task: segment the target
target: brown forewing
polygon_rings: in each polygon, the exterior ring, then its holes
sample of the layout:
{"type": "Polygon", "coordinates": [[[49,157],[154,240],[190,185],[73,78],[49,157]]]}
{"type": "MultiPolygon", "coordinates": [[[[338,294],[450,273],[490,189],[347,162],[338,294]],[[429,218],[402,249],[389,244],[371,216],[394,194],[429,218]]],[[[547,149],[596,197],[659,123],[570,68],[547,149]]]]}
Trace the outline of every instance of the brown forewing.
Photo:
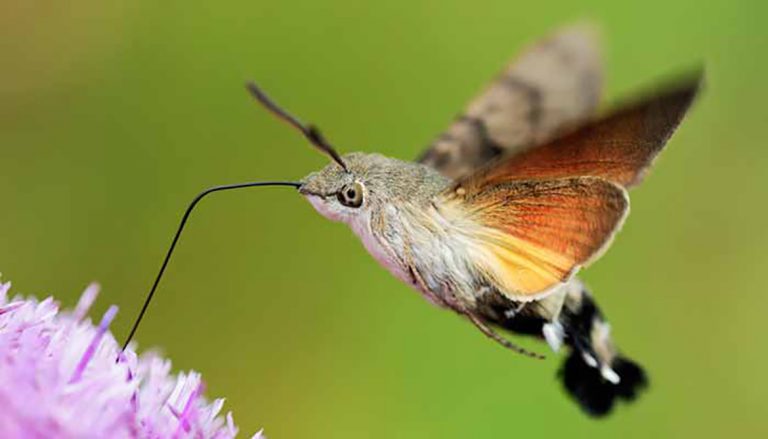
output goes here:
{"type": "Polygon", "coordinates": [[[573,26],[562,30],[531,47],[505,69],[489,86],[485,91],[475,98],[449,128],[436,139],[418,161],[433,167],[448,177],[456,179],[473,172],[496,157],[542,142],[561,132],[567,127],[578,125],[593,115],[599,102],[602,85],[602,67],[594,30],[585,26],[573,26]]]}
{"type": "Polygon", "coordinates": [[[596,176],[627,187],[638,184],[653,160],[662,149],[684,116],[699,89],[701,74],[697,72],[658,91],[624,106],[602,118],[592,122],[573,132],[543,145],[534,147],[520,153],[498,159],[483,170],[458,183],[461,187],[495,185],[512,180],[549,179],[577,176],[596,176]]]}

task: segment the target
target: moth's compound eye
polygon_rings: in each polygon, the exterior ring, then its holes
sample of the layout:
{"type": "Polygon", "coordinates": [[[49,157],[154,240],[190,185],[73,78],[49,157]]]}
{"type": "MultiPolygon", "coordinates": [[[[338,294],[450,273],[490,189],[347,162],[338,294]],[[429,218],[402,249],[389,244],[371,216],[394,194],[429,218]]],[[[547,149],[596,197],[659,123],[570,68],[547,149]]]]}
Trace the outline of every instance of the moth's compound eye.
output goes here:
{"type": "Polygon", "coordinates": [[[357,182],[351,184],[345,185],[337,195],[339,202],[345,206],[350,207],[356,208],[361,206],[363,201],[363,188],[361,184],[357,182]]]}

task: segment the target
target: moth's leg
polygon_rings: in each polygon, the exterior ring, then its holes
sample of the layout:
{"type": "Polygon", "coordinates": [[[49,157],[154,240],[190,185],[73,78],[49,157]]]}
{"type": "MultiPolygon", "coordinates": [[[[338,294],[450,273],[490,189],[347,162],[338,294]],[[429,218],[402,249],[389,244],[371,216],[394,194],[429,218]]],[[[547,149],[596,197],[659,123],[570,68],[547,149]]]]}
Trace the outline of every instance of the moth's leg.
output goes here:
{"type": "MultiPolygon", "coordinates": [[[[508,349],[527,356],[541,359],[545,358],[543,355],[529,351],[513,343],[500,335],[490,327],[484,319],[478,315],[478,311],[474,311],[468,307],[465,303],[451,294],[451,286],[447,284],[444,288],[449,293],[445,295],[452,298],[448,305],[458,313],[466,317],[471,322],[485,335],[508,349]]],[[[526,305],[523,304],[515,306],[518,311],[526,305]]],[[[482,290],[477,294],[480,298],[483,294],[482,290]]]]}
{"type": "Polygon", "coordinates": [[[534,358],[541,359],[545,358],[543,355],[527,350],[511,342],[497,333],[478,317],[469,311],[459,311],[464,315],[486,336],[500,344],[506,348],[521,354],[534,358]]]}
{"type": "Polygon", "coordinates": [[[405,251],[406,265],[416,285],[431,299],[440,304],[448,306],[466,317],[484,334],[504,347],[521,354],[534,358],[543,359],[543,355],[530,351],[518,346],[501,336],[488,326],[485,322],[472,312],[458,299],[450,292],[450,287],[446,286],[447,294],[443,297],[433,292],[428,286],[421,275],[417,267],[413,264],[408,237],[406,235],[405,246],[405,251]]]}
{"type": "Polygon", "coordinates": [[[520,302],[509,299],[499,293],[489,294],[481,304],[479,315],[484,317],[486,321],[493,322],[507,330],[520,334],[543,338],[554,352],[558,352],[566,340],[566,331],[560,319],[560,315],[564,305],[566,291],[558,290],[544,298],[529,302],[520,302]]]}

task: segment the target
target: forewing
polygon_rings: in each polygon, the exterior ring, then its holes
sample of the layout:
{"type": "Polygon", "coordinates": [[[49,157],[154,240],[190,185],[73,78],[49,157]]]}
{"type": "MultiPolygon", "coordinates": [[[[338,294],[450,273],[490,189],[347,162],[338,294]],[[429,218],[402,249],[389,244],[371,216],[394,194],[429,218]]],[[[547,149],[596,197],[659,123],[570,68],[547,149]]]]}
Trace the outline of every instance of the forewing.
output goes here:
{"type": "Polygon", "coordinates": [[[701,80],[701,72],[696,72],[658,89],[654,92],[643,94],[643,98],[633,101],[569,134],[542,145],[533,147],[520,153],[498,159],[479,172],[458,183],[462,187],[494,185],[513,180],[550,179],[578,176],[597,176],[628,188],[640,182],[654,159],[663,148],[684,116],[698,92],[701,80]]]}
{"type": "Polygon", "coordinates": [[[594,30],[586,26],[573,26],[562,30],[531,47],[501,73],[482,94],[476,97],[446,131],[437,138],[419,160],[453,179],[467,175],[500,155],[518,151],[528,146],[538,144],[573,126],[578,125],[593,115],[599,102],[602,86],[602,65],[594,30]]]}
{"type": "Polygon", "coordinates": [[[442,194],[436,203],[466,242],[464,247],[479,272],[486,276],[502,293],[515,300],[531,300],[542,297],[554,287],[568,280],[583,265],[600,255],[621,225],[629,207],[625,189],[603,179],[592,177],[578,177],[552,180],[513,181],[471,192],[462,188],[442,194]]]}

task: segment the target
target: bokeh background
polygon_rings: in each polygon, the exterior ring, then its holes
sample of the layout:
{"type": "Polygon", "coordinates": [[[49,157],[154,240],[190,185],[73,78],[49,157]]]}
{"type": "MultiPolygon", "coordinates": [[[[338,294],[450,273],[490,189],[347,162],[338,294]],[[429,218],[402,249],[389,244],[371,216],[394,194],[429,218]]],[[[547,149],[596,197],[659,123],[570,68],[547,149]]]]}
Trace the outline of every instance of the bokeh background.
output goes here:
{"type": "Polygon", "coordinates": [[[577,2],[317,1],[4,1],[0,7],[0,271],[21,291],[41,296],[52,293],[71,306],[87,283],[97,279],[105,288],[95,313],[116,302],[122,311],[112,330],[123,338],[157,269],[183,209],[194,194],[208,185],[263,179],[297,179],[327,161],[253,103],[243,89],[244,79],[255,78],[282,104],[321,126],[341,151],[374,150],[401,158],[413,158],[518,49],[558,26],[589,18],[603,27],[607,71],[607,101],[703,61],[707,69],[707,90],[673,139],[646,183],[632,193],[633,214],[609,254],[584,274],[612,322],[621,347],[648,367],[654,385],[640,402],[598,422],[585,417],[564,396],[554,377],[560,358],[536,362],[502,350],[452,314],[435,309],[380,268],[345,227],[320,218],[304,200],[285,189],[230,192],[207,199],[191,221],[138,337],[141,347],[160,347],[180,369],[194,368],[205,374],[209,395],[225,396],[243,433],[264,427],[272,438],[331,438],[648,437],[768,436],[768,393],[766,333],[768,246],[768,145],[766,134],[768,7],[761,1],[581,1],[577,2]]]}

